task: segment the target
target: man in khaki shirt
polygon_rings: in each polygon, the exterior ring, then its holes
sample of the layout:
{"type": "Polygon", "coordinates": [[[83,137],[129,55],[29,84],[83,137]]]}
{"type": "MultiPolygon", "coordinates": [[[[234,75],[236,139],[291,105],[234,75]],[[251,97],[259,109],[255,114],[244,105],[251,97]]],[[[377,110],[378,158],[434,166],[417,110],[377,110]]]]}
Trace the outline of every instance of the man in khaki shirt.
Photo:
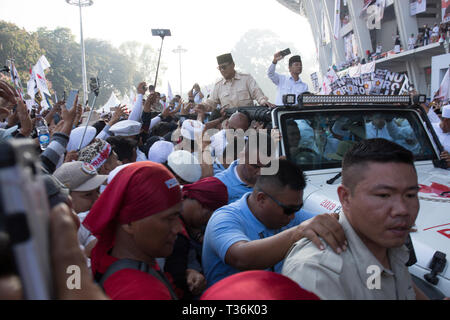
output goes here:
{"type": "Polygon", "coordinates": [[[216,109],[218,104],[223,108],[232,108],[239,107],[254,106],[254,100],[258,101],[258,104],[263,106],[274,107],[269,101],[257,84],[253,77],[250,75],[236,72],[234,62],[231,54],[225,54],[217,57],[218,67],[223,77],[224,78],[217,82],[211,95],[212,96],[202,103],[207,107],[208,111],[212,111],[216,109]]]}
{"type": "Polygon", "coordinates": [[[399,145],[384,139],[372,139],[357,143],[343,158],[342,185],[338,187],[338,194],[344,212],[340,214],[340,222],[346,235],[348,244],[346,250],[339,255],[328,247],[321,250],[309,241],[301,240],[296,243],[288,254],[281,272],[297,282],[304,288],[316,294],[322,299],[384,299],[389,300],[426,299],[425,295],[415,286],[405,264],[408,260],[410,254],[404,244],[413,227],[419,210],[417,174],[414,165],[413,154],[399,145]]]}

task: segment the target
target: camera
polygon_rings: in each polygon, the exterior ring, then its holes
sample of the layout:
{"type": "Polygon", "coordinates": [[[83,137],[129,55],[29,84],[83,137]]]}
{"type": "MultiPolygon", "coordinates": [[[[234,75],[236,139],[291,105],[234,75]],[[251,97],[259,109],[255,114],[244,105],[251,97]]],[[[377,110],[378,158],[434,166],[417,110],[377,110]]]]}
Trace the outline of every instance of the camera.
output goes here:
{"type": "Polygon", "coordinates": [[[227,117],[231,117],[234,113],[239,112],[244,114],[248,117],[249,121],[249,123],[254,120],[260,122],[262,122],[266,124],[270,124],[272,119],[271,114],[272,110],[266,107],[242,107],[240,108],[230,108],[226,110],[226,115],[227,117]]]}
{"type": "Polygon", "coordinates": [[[39,162],[35,146],[31,139],[13,139],[7,142],[0,143],[0,220],[9,239],[18,273],[21,279],[26,299],[31,300],[47,300],[52,298],[52,290],[49,242],[49,204],[39,162]]]}
{"type": "Polygon", "coordinates": [[[90,79],[90,90],[93,92],[97,91],[99,88],[99,80],[97,76],[97,78],[93,77],[91,78],[90,79]]]}

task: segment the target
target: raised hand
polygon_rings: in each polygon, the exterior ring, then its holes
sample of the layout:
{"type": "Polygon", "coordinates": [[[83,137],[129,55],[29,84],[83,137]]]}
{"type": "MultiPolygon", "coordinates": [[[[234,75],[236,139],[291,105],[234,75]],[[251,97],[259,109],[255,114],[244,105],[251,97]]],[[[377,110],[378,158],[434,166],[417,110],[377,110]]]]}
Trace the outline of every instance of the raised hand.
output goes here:
{"type": "Polygon", "coordinates": [[[112,126],[118,122],[119,122],[120,118],[126,114],[126,110],[127,110],[126,106],[119,105],[116,109],[116,110],[111,118],[111,119],[108,124],[110,126],[112,126]]]}
{"type": "Polygon", "coordinates": [[[281,54],[281,52],[277,52],[274,56],[273,63],[275,64],[280,61],[284,58],[281,54]]]}
{"type": "Polygon", "coordinates": [[[137,88],[138,95],[139,94],[145,95],[145,94],[147,90],[148,89],[145,81],[140,83],[139,84],[137,88]]]}

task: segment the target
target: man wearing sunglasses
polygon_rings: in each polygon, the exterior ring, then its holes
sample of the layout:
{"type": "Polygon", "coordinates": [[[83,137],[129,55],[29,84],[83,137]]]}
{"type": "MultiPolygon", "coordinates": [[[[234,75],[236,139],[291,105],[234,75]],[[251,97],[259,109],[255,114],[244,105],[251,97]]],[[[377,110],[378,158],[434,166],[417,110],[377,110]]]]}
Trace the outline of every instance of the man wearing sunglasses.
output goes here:
{"type": "Polygon", "coordinates": [[[254,99],[262,106],[274,107],[274,106],[265,95],[251,75],[236,72],[232,54],[225,54],[217,57],[218,64],[218,68],[223,78],[216,83],[212,95],[203,104],[207,107],[208,111],[214,111],[219,104],[222,108],[230,108],[250,106],[254,106],[254,99]]]}
{"type": "Polygon", "coordinates": [[[279,160],[279,169],[276,175],[263,175],[259,176],[252,192],[246,194],[239,200],[217,210],[209,220],[204,237],[202,261],[208,286],[212,285],[223,278],[242,271],[253,270],[267,270],[280,273],[282,268],[283,260],[291,246],[298,240],[306,237],[315,243],[319,247],[324,247],[323,243],[319,240],[319,236],[338,253],[346,249],[344,232],[336,217],[328,214],[315,216],[301,210],[303,203],[303,193],[306,183],[303,173],[297,165],[287,160],[279,160]]]}

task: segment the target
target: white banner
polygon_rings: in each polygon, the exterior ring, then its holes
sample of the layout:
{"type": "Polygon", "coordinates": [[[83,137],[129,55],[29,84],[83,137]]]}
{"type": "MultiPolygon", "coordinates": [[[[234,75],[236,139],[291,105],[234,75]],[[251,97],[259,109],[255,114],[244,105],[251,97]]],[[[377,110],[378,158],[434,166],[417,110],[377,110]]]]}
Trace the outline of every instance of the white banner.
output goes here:
{"type": "Polygon", "coordinates": [[[450,0],[442,0],[442,21],[443,23],[450,22],[450,0]]]}
{"type": "Polygon", "coordinates": [[[174,98],[170,84],[169,82],[168,84],[168,95],[167,99],[168,98],[167,102],[170,103],[173,99],[174,98]]]}
{"type": "Polygon", "coordinates": [[[317,74],[316,72],[315,72],[311,74],[311,78],[313,85],[315,93],[316,92],[318,92],[320,88],[317,74]]]}
{"type": "Polygon", "coordinates": [[[449,68],[444,76],[444,77],[441,83],[440,88],[436,97],[433,98],[437,98],[445,102],[445,101],[450,100],[450,68],[449,68]]]}
{"type": "Polygon", "coordinates": [[[410,5],[411,16],[413,16],[426,11],[426,0],[419,0],[412,2],[410,5]]]}
{"type": "Polygon", "coordinates": [[[334,30],[334,37],[336,40],[339,39],[340,29],[341,24],[340,15],[341,9],[340,11],[341,0],[335,0],[335,11],[334,30]]]}

